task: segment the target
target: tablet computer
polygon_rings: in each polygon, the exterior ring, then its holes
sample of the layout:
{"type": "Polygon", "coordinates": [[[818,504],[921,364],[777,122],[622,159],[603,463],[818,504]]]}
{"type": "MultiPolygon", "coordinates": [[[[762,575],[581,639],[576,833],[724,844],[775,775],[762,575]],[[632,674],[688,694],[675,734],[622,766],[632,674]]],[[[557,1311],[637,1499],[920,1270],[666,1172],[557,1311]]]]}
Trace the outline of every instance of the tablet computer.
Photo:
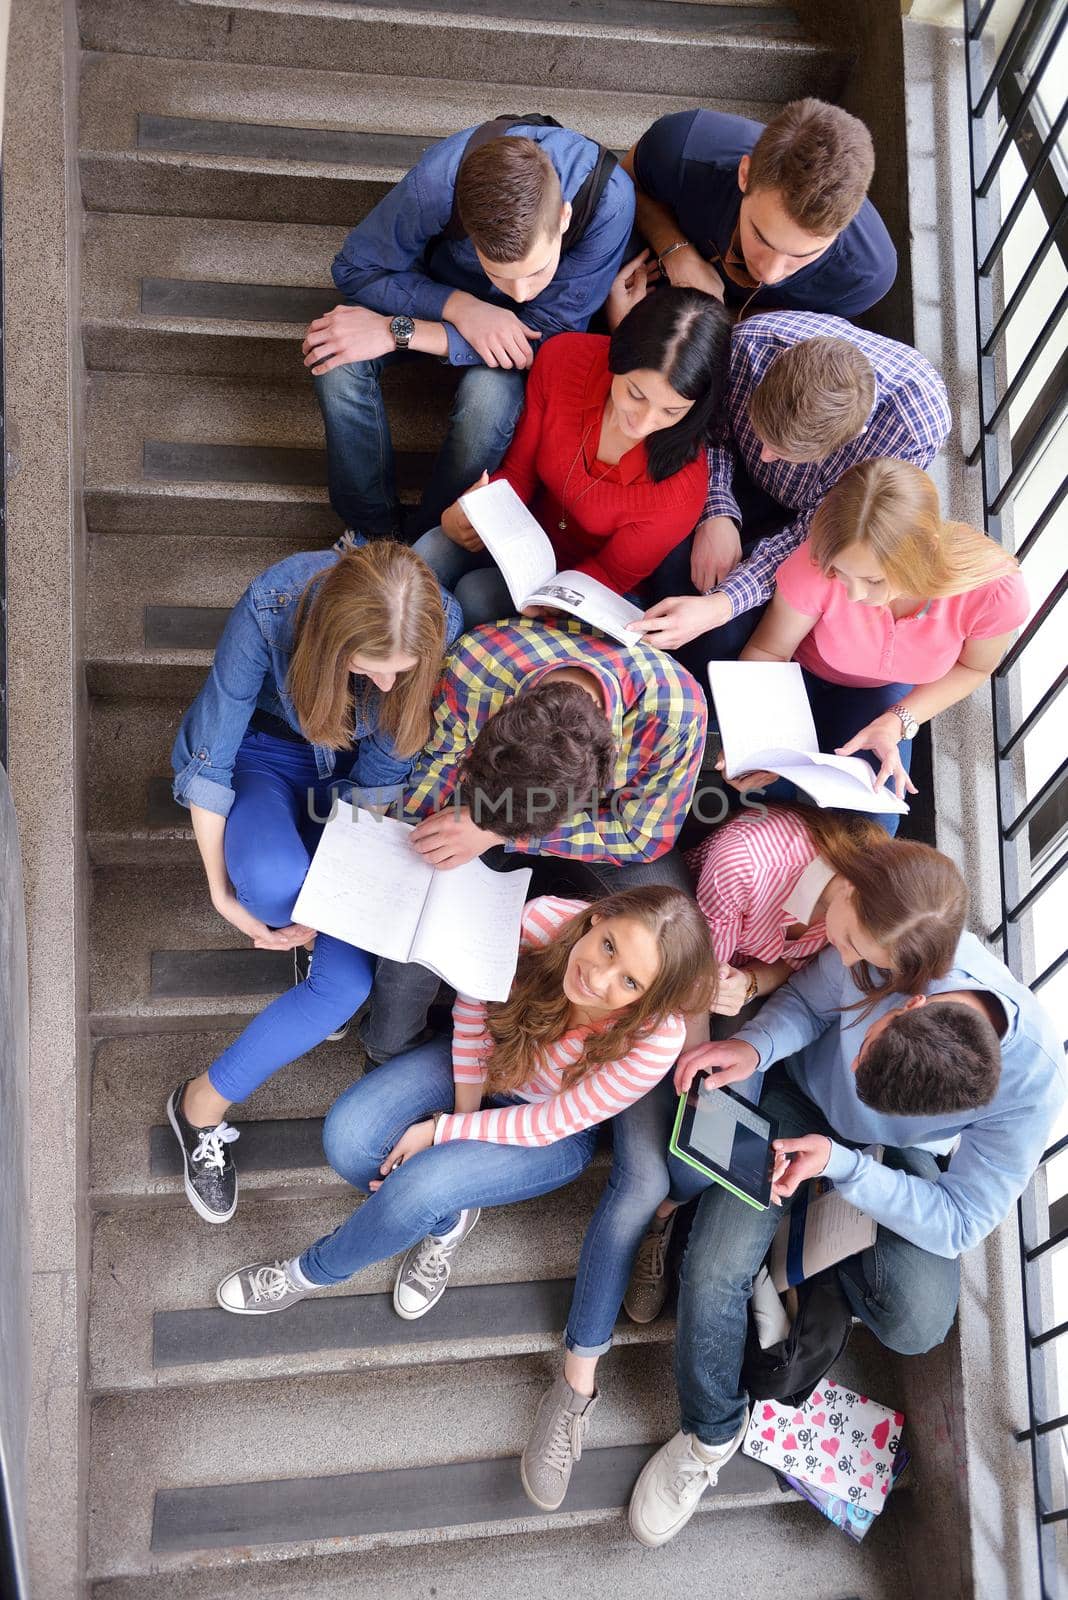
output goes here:
{"type": "Polygon", "coordinates": [[[771,1204],[771,1175],[774,1159],[771,1143],[777,1136],[777,1123],[729,1087],[715,1088],[711,1079],[703,1075],[696,1078],[687,1094],[681,1096],[670,1144],[671,1151],[683,1161],[725,1187],[738,1198],[757,1209],[765,1209],[771,1204]]]}

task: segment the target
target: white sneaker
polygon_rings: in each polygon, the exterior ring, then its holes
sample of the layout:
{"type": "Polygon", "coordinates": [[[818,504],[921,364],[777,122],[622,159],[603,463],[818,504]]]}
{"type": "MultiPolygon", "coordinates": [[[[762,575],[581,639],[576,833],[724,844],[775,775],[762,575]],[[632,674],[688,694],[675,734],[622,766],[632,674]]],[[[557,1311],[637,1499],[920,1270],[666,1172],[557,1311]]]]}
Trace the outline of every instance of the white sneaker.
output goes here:
{"type": "Polygon", "coordinates": [[[397,1314],[406,1320],[415,1320],[426,1314],[439,1300],[447,1288],[451,1272],[451,1260],[458,1247],[474,1228],[480,1215],[478,1208],[460,1212],[460,1223],[449,1234],[442,1236],[429,1235],[410,1248],[403,1259],[395,1282],[393,1305],[397,1314]]]}
{"type": "Polygon", "coordinates": [[[678,1533],[692,1516],[705,1489],[716,1484],[720,1470],[741,1445],[750,1419],[747,1414],[735,1437],[719,1447],[702,1446],[693,1435],[680,1431],[647,1462],[635,1486],[629,1505],[629,1525],[636,1538],[646,1546],[653,1548],[663,1545],[678,1533]]]}

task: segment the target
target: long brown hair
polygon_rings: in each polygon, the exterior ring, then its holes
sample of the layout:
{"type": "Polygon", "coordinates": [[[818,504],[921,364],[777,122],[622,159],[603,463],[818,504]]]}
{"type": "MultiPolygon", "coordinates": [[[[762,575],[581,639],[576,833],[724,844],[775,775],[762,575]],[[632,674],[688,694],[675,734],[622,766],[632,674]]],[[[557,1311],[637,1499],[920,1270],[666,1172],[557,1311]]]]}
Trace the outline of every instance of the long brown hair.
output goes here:
{"type": "Polygon", "coordinates": [[[520,954],[516,975],[508,1000],[487,1005],[487,1029],[493,1042],[484,1091],[491,1094],[510,1093],[527,1083],[538,1069],[541,1054],[568,1031],[571,1006],[562,986],[571,950],[598,920],[624,916],[642,924],[656,939],[661,962],[655,979],[642,994],[588,1036],[581,1056],[564,1074],[563,1087],[568,1088],[599,1066],[622,1059],[667,1016],[708,1010],[714,999],[716,972],[704,919],[695,902],[678,888],[651,885],[618,892],[587,906],[568,921],[547,945],[525,948],[520,954]]]}
{"type": "Polygon", "coordinates": [[[432,693],[440,672],[445,645],[445,616],[439,584],[427,564],[409,548],[393,541],[379,540],[345,552],[334,566],[311,579],[300,596],[295,639],[286,685],[305,736],[314,743],[333,749],[346,749],[352,741],[356,717],[377,705],[379,729],[391,738],[398,755],[406,758],[421,749],[429,738],[432,693]],[[417,657],[417,666],[399,675],[392,691],[383,695],[367,680],[352,676],[347,663],[355,652],[372,662],[403,654],[417,657]]]}
{"type": "Polygon", "coordinates": [[[929,475],[917,466],[893,458],[864,461],[847,470],[819,504],[809,528],[812,559],[827,576],[838,555],[851,544],[861,545],[875,556],[891,584],[902,593],[931,600],[968,592],[1016,569],[1019,563],[988,536],[964,524],[943,522],[937,488],[929,475]]]}
{"type": "Polygon", "coordinates": [[[804,826],[821,857],[852,887],[854,911],[867,934],[889,954],[892,963],[888,975],[862,961],[851,968],[853,979],[865,997],[864,1011],[890,993],[919,994],[950,969],[968,912],[968,888],[954,863],[938,850],[916,841],[893,839],[866,817],[845,817],[830,810],[802,807],[789,808],[804,826]]]}

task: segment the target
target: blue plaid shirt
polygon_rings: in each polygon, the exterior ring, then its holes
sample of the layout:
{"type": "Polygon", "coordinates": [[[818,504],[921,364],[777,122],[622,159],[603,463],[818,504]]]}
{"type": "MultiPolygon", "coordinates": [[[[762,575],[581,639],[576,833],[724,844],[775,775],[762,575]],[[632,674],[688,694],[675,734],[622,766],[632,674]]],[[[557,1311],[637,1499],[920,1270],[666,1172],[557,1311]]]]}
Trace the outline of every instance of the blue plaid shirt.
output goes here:
{"type": "Polygon", "coordinates": [[[926,469],[949,433],[951,417],[945,383],[928,361],[909,345],[868,332],[836,317],[808,312],[778,312],[750,317],[733,329],[727,404],[732,436],[731,444],[709,449],[709,491],[702,520],[718,515],[743,520],[731,487],[736,463],[740,457],[754,483],[782,505],[800,513],[781,533],[762,540],[713,592],[727,595],[736,616],[770,599],[778,566],[806,539],[813,513],[825,495],[851,466],[870,459],[896,458],[926,469]],[[865,429],[822,461],[800,464],[761,461],[761,444],[749,419],[749,400],[780,352],[815,337],[845,338],[867,355],[875,373],[876,399],[865,429]]]}

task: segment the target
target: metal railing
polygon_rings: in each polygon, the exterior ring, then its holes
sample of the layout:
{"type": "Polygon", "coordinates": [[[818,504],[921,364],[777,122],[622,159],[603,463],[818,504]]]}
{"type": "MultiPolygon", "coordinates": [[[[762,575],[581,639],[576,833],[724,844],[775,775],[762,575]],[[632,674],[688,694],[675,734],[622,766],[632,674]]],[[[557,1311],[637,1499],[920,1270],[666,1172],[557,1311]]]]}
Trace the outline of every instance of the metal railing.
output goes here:
{"type": "MultiPolygon", "coordinates": [[[[1053,1005],[1068,958],[1063,912],[1055,935],[1051,894],[1065,892],[1061,877],[1068,865],[1068,765],[1062,692],[1068,679],[1068,573],[1065,569],[1068,432],[1068,101],[1068,7],[1063,0],[1025,0],[1010,7],[996,0],[964,0],[975,256],[980,435],[969,461],[981,466],[988,531],[1016,553],[1041,603],[993,677],[992,691],[1001,882],[1001,922],[994,935],[1012,972],[1053,1005]]],[[[1028,1425],[1016,1433],[1031,1451],[1043,1600],[1061,1600],[1068,1591],[1068,1380],[1068,1323],[1063,1314],[1068,1291],[1068,1197],[1061,1173],[1068,1160],[1068,1134],[1050,1146],[1019,1206],[1029,1407],[1028,1425]]]]}

